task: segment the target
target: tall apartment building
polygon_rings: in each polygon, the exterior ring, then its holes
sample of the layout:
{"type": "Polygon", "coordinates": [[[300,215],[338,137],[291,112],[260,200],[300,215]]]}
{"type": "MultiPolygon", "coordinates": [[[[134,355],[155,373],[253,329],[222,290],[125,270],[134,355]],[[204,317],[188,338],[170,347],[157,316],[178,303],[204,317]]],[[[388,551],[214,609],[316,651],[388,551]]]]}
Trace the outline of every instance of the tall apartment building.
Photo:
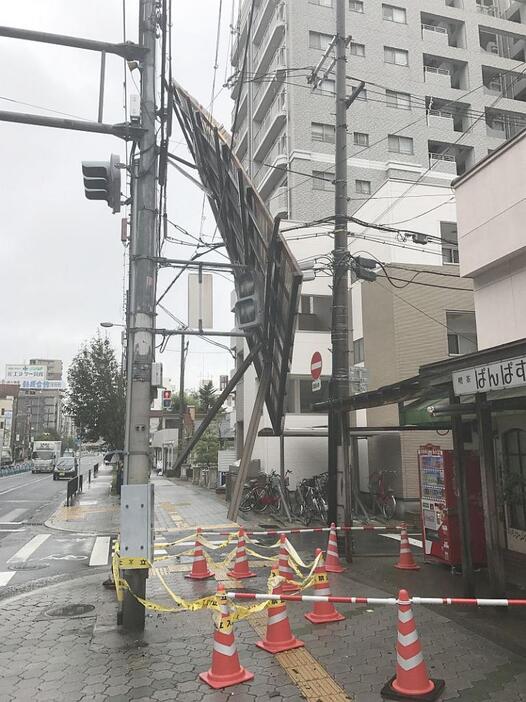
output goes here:
{"type": "MultiPolygon", "coordinates": [[[[374,194],[386,180],[397,179],[447,184],[452,176],[459,175],[526,125],[526,4],[515,0],[392,0],[347,0],[347,32],[351,37],[347,66],[349,89],[362,79],[367,85],[348,112],[349,138],[349,193],[352,209],[356,209],[364,197],[374,194]]],[[[236,152],[273,214],[286,214],[290,219],[308,221],[333,212],[332,180],[334,165],[334,76],[328,76],[316,91],[307,84],[305,67],[315,66],[335,31],[335,0],[256,0],[247,52],[246,81],[239,81],[246,48],[251,0],[243,0],[231,58],[237,78],[231,96],[240,102],[236,128],[236,152]]]]}
{"type": "MultiPolygon", "coordinates": [[[[347,70],[349,91],[362,79],[367,85],[348,111],[348,178],[349,212],[364,221],[425,232],[435,238],[420,246],[409,235],[381,233],[369,227],[351,225],[350,252],[370,255],[395,267],[391,275],[404,281],[414,274],[395,271],[397,266],[422,269],[421,286],[413,285],[399,292],[380,276],[377,283],[353,282],[350,322],[354,364],[369,369],[369,390],[415,374],[421,364],[474,350],[477,345],[471,284],[439,274],[458,275],[456,212],[451,181],[526,126],[526,3],[507,0],[395,0],[346,0],[349,43],[347,70]]],[[[272,214],[287,217],[282,230],[331,215],[334,211],[334,76],[329,75],[315,91],[306,83],[307,68],[315,66],[335,31],[335,0],[256,0],[248,48],[247,39],[251,0],[243,0],[232,53],[235,81],[231,95],[239,104],[235,143],[237,154],[272,214]],[[246,48],[247,54],[246,81],[239,81],[246,48]]],[[[327,416],[312,414],[311,403],[324,398],[331,370],[329,277],[319,277],[303,286],[288,392],[286,430],[313,436],[286,438],[285,461],[296,478],[327,470],[326,439],[320,437],[327,416]],[[322,391],[313,395],[311,390],[310,359],[314,350],[323,356],[322,391]]],[[[398,470],[397,496],[408,503],[417,497],[416,450],[419,442],[434,441],[449,449],[450,439],[433,433],[384,435],[373,430],[367,440],[359,440],[360,485],[367,490],[369,469],[394,468],[398,470]]],[[[329,254],[333,244],[329,226],[286,232],[293,253],[299,260],[329,254]]],[[[237,404],[237,445],[240,449],[256,386],[250,371],[239,388],[237,404]]],[[[280,458],[279,440],[259,437],[253,453],[265,470],[277,469],[280,458]]],[[[356,423],[363,428],[398,423],[398,416],[381,410],[358,410],[356,423]]]]}

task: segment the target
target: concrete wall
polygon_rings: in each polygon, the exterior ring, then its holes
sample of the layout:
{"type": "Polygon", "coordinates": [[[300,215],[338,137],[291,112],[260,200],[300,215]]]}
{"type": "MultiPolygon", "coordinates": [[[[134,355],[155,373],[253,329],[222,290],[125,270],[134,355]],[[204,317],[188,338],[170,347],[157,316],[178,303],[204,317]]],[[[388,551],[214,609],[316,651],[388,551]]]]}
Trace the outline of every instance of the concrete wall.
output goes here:
{"type": "Polygon", "coordinates": [[[461,275],[473,278],[479,348],[486,348],[526,337],[526,317],[523,303],[526,293],[526,238],[524,234],[524,223],[526,219],[526,197],[524,187],[524,174],[526,167],[526,139],[522,136],[497,152],[458,183],[455,189],[458,205],[458,226],[461,275]]]}

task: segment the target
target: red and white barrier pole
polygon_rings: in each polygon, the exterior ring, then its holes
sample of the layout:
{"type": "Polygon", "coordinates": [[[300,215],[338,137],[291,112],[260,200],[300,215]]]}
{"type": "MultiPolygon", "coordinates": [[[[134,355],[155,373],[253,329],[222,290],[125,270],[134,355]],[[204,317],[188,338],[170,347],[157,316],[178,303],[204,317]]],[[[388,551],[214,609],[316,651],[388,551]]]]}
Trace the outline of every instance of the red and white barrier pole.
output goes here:
{"type": "MultiPolygon", "coordinates": [[[[335,596],[297,595],[237,592],[226,592],[226,597],[230,599],[262,600],[308,602],[328,602],[350,604],[389,605],[399,605],[399,600],[395,597],[369,597],[335,596]]],[[[444,598],[422,597],[413,596],[408,600],[411,605],[456,605],[479,606],[526,606],[526,599],[465,598],[444,598]]]]}

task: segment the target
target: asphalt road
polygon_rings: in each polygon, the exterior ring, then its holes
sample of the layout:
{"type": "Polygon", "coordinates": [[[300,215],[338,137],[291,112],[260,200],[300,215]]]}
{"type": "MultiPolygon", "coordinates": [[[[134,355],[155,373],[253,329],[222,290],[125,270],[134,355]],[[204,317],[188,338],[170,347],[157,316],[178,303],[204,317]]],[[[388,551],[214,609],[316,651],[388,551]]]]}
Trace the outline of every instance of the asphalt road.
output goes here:
{"type": "MultiPolygon", "coordinates": [[[[45,523],[65,500],[67,481],[54,481],[51,474],[32,474],[28,472],[0,479],[0,598],[25,590],[43,586],[47,584],[87,573],[91,556],[96,551],[100,551],[100,539],[84,534],[66,533],[46,528],[45,523]]],[[[81,457],[81,472],[85,474],[96,462],[102,462],[102,455],[81,457]]],[[[102,566],[104,559],[97,560],[102,566]]]]}

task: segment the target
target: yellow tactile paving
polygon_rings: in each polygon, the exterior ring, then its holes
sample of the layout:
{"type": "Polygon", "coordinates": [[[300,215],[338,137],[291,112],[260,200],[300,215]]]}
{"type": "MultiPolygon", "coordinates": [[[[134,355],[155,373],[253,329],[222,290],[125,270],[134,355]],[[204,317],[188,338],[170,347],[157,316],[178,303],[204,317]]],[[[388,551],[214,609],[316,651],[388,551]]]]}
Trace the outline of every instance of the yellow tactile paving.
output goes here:
{"type": "MultiPolygon", "coordinates": [[[[326,669],[304,648],[276,654],[275,658],[301,692],[304,698],[309,702],[352,702],[352,698],[345,691],[330,675],[326,669]]],[[[262,636],[265,634],[267,617],[267,613],[259,613],[251,616],[247,621],[257,633],[262,636]]]]}

